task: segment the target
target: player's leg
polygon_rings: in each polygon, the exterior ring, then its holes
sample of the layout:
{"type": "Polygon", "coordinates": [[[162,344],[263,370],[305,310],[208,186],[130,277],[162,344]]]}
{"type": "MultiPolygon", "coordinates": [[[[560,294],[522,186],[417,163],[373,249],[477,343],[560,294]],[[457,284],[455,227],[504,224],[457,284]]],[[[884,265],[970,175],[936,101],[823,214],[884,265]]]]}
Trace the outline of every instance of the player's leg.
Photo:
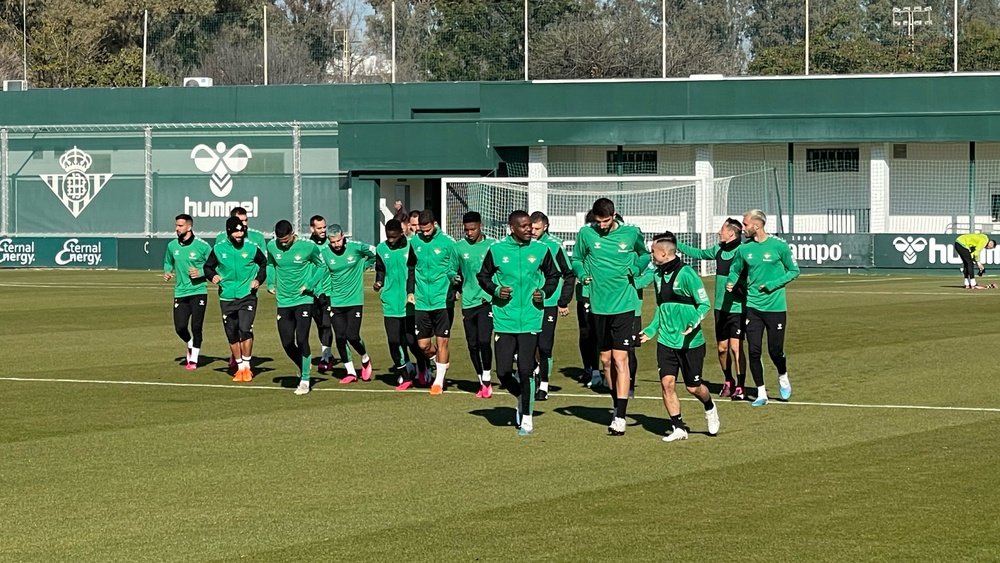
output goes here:
{"type": "Polygon", "coordinates": [[[330,313],[329,297],[325,295],[321,295],[315,298],[311,311],[311,315],[317,329],[318,338],[321,345],[321,357],[318,366],[318,371],[323,372],[327,371],[331,368],[332,360],[332,349],[333,337],[330,313]]]}
{"type": "Polygon", "coordinates": [[[430,312],[436,344],[435,378],[430,391],[430,395],[439,395],[443,393],[446,382],[446,375],[449,364],[450,355],[449,350],[449,340],[453,311],[446,308],[430,312]]]}
{"type": "Polygon", "coordinates": [[[203,334],[204,320],[207,308],[208,298],[207,294],[201,295],[192,296],[190,303],[191,315],[191,332],[192,336],[191,341],[189,361],[189,370],[197,367],[203,340],[203,334]]]}
{"type": "Polygon", "coordinates": [[[533,410],[535,395],[535,381],[534,377],[535,367],[535,354],[538,349],[538,335],[529,333],[516,334],[516,347],[518,358],[518,379],[521,385],[521,394],[519,398],[520,411],[522,414],[519,435],[525,436],[533,433],[533,410]]]}
{"type": "Polygon", "coordinates": [[[704,344],[700,346],[679,351],[679,355],[681,366],[681,371],[687,391],[703,404],[709,434],[714,436],[718,433],[720,424],[718,412],[710,393],[703,380],[703,371],[706,348],[704,344]]]}
{"type": "Polygon", "coordinates": [[[631,345],[628,351],[629,355],[628,360],[630,374],[629,395],[629,399],[633,398],[636,386],[636,378],[638,370],[638,362],[637,349],[641,347],[640,334],[643,328],[641,316],[634,316],[632,330],[631,345]]]}
{"type": "Polygon", "coordinates": [[[516,398],[516,405],[515,425],[519,428],[521,421],[520,397],[522,393],[521,385],[515,377],[513,372],[514,360],[514,355],[517,351],[517,341],[515,335],[506,333],[497,333],[494,338],[495,342],[495,349],[496,369],[501,388],[505,389],[516,398]]]}
{"type": "Polygon", "coordinates": [[[610,316],[610,327],[612,351],[612,362],[617,373],[613,382],[612,397],[614,401],[614,417],[608,431],[614,430],[615,435],[623,434],[625,430],[625,419],[629,397],[630,377],[628,359],[628,351],[631,345],[634,316],[631,312],[610,316]]]}
{"type": "Polygon", "coordinates": [[[336,347],[341,360],[344,364],[346,375],[340,381],[341,384],[348,384],[357,381],[357,373],[353,363],[351,353],[348,347],[348,326],[349,308],[343,307],[331,307],[331,321],[336,347]]]}
{"type": "Polygon", "coordinates": [[[787,361],[784,351],[784,342],[787,325],[787,313],[783,312],[763,312],[767,335],[769,356],[778,373],[779,390],[780,396],[784,401],[791,398],[792,389],[787,371],[787,361]]]}
{"type": "MultiPolygon", "coordinates": [[[[610,317],[606,315],[592,314],[594,335],[594,340],[599,351],[598,360],[599,366],[596,366],[601,370],[602,376],[602,380],[600,384],[605,386],[612,390],[612,398],[614,398],[615,379],[612,376],[612,339],[610,317]]],[[[595,382],[592,381],[590,388],[595,387],[595,382]]]]}
{"type": "Polygon", "coordinates": [[[727,397],[731,396],[736,386],[733,376],[734,365],[729,336],[730,328],[730,324],[733,322],[732,315],[728,314],[716,309],[714,313],[718,360],[724,376],[724,382],[719,394],[720,397],[727,397]]]}
{"type": "Polygon", "coordinates": [[[409,389],[412,385],[412,378],[410,372],[407,368],[405,354],[406,341],[404,321],[404,317],[383,317],[383,322],[387,340],[387,344],[393,366],[392,370],[397,374],[397,390],[401,391],[409,389]]]}
{"type": "Polygon", "coordinates": [[[581,299],[576,302],[576,315],[578,331],[578,344],[583,371],[584,372],[581,378],[581,383],[588,383],[593,377],[597,360],[596,355],[598,353],[593,342],[592,334],[590,328],[591,322],[589,310],[589,300],[581,299]]]}
{"type": "Polygon", "coordinates": [[[413,355],[416,368],[417,376],[416,381],[418,385],[427,385],[427,377],[428,363],[427,358],[418,342],[415,315],[409,315],[404,318],[404,327],[407,347],[413,355]]]}
{"type": "MultiPolygon", "coordinates": [[[[232,357],[241,358],[241,351],[238,312],[237,307],[239,302],[231,301],[220,301],[220,307],[222,311],[223,319],[223,327],[230,349],[232,357]]],[[[233,380],[238,382],[243,380],[243,374],[238,365],[233,368],[233,380]]]]}
{"type": "Polygon", "coordinates": [[[294,308],[294,317],[295,321],[294,332],[294,336],[299,358],[299,362],[300,380],[295,393],[299,395],[307,394],[310,390],[311,347],[310,346],[310,331],[313,322],[311,318],[312,304],[298,306],[294,308]]]}
{"type": "Polygon", "coordinates": [[[657,370],[660,375],[662,400],[669,419],[669,427],[663,439],[665,441],[675,441],[687,438],[687,428],[682,418],[680,401],[676,393],[676,379],[680,369],[680,362],[677,350],[657,343],[657,370]]]}
{"type": "Polygon", "coordinates": [[[477,316],[479,343],[480,358],[483,366],[483,371],[481,375],[481,380],[483,384],[483,398],[490,398],[492,395],[491,372],[493,365],[492,341],[494,324],[493,323],[492,305],[485,304],[482,311],[477,316]]]}
{"type": "Polygon", "coordinates": [[[953,243],[956,252],[962,261],[963,266],[962,268],[964,279],[964,284],[966,288],[973,288],[977,285],[974,278],[975,264],[972,258],[970,250],[957,242],[953,243]]]}
{"type": "Polygon", "coordinates": [[[257,298],[254,296],[249,296],[240,301],[240,307],[237,315],[238,317],[240,345],[240,360],[239,364],[242,368],[243,376],[242,380],[248,382],[252,380],[253,376],[251,364],[252,362],[253,338],[253,328],[257,307],[257,298]]]}
{"type": "Polygon", "coordinates": [[[434,325],[432,311],[416,311],[414,316],[416,340],[422,356],[430,363],[437,355],[437,351],[432,340],[434,333],[434,325]]]}
{"type": "Polygon", "coordinates": [[[749,367],[754,384],[757,388],[757,397],[753,403],[754,407],[766,405],[768,399],[764,379],[764,373],[762,360],[763,340],[765,329],[764,321],[760,311],[748,307],[747,312],[747,323],[745,328],[749,367]]]}
{"type": "Polygon", "coordinates": [[[371,360],[367,352],[367,348],[361,336],[361,328],[363,320],[363,306],[354,306],[348,308],[347,319],[347,340],[351,347],[360,355],[361,361],[361,379],[364,381],[371,381],[373,368],[372,370],[371,360]]]}
{"type": "Polygon", "coordinates": [[[191,350],[193,345],[192,336],[188,328],[189,322],[191,316],[190,297],[175,297],[173,301],[173,322],[176,334],[185,344],[185,357],[184,364],[187,369],[191,369],[191,350]]]}
{"type": "Polygon", "coordinates": [[[480,340],[478,332],[478,326],[476,314],[481,307],[462,308],[462,320],[471,362],[475,373],[480,382],[480,390],[476,397],[482,395],[482,373],[483,369],[479,347],[480,340]]]}
{"type": "Polygon", "coordinates": [[[542,331],[537,335],[538,347],[538,365],[536,369],[538,377],[537,391],[534,399],[541,401],[547,400],[549,380],[553,362],[553,350],[558,317],[558,306],[544,307],[543,314],[542,331]]]}
{"type": "Polygon", "coordinates": [[[277,309],[276,318],[276,324],[279,337],[279,341],[285,354],[298,369],[301,360],[295,340],[296,319],[294,307],[282,307],[277,309]]]}

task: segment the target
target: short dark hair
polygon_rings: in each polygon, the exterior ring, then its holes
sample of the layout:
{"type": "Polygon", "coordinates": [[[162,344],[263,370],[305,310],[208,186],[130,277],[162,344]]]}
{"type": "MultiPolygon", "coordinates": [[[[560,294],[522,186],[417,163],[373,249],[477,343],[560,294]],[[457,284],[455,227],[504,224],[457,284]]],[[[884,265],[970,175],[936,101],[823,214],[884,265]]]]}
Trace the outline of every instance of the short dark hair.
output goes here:
{"type": "Polygon", "coordinates": [[[462,218],[462,223],[482,223],[482,217],[480,213],[476,211],[469,211],[464,214],[462,218]]]}
{"type": "Polygon", "coordinates": [[[409,212],[409,218],[411,219],[416,218],[414,217],[419,218],[421,211],[419,210],[413,210],[409,212]]]}
{"type": "Polygon", "coordinates": [[[595,219],[598,217],[604,218],[609,217],[614,217],[615,213],[615,207],[613,202],[607,198],[599,198],[594,203],[592,209],[595,219]]]}
{"type": "Polygon", "coordinates": [[[230,217],[235,217],[239,215],[248,215],[247,211],[245,208],[241,207],[236,207],[232,209],[230,213],[230,217]]]}
{"type": "Polygon", "coordinates": [[[736,234],[740,233],[742,229],[742,224],[738,221],[731,218],[727,218],[723,226],[725,228],[736,234]]]}
{"type": "Polygon", "coordinates": [[[676,245],[677,241],[676,235],[670,231],[665,231],[659,234],[658,234],[653,237],[654,242],[668,242],[676,245]]]}
{"type": "Polygon", "coordinates": [[[532,223],[541,222],[547,227],[549,226],[549,220],[548,216],[544,213],[540,211],[536,211],[530,215],[530,219],[532,223]]]}
{"type": "Polygon", "coordinates": [[[526,211],[520,210],[516,210],[511,212],[508,219],[508,224],[512,226],[519,220],[522,218],[526,218],[530,220],[530,216],[526,211]]]}
{"type": "Polygon", "coordinates": [[[292,233],[292,224],[287,220],[282,219],[278,221],[275,225],[274,233],[277,238],[282,238],[292,233]]]}
{"type": "Polygon", "coordinates": [[[396,219],[391,219],[386,222],[385,227],[385,232],[402,232],[403,229],[400,221],[396,219]]]}
{"type": "Polygon", "coordinates": [[[588,210],[585,216],[585,223],[589,224],[594,222],[595,220],[594,214],[592,210],[588,210]]]}
{"type": "Polygon", "coordinates": [[[175,221],[178,220],[183,220],[187,223],[193,225],[193,219],[191,215],[187,214],[180,214],[175,217],[175,221]]]}
{"type": "Polygon", "coordinates": [[[321,215],[315,215],[310,218],[310,223],[309,221],[310,226],[316,225],[314,224],[319,221],[324,221],[325,223],[325,218],[321,215]]]}
{"type": "Polygon", "coordinates": [[[425,209],[420,212],[418,216],[418,224],[423,225],[434,223],[436,219],[434,213],[430,209],[425,209]]]}

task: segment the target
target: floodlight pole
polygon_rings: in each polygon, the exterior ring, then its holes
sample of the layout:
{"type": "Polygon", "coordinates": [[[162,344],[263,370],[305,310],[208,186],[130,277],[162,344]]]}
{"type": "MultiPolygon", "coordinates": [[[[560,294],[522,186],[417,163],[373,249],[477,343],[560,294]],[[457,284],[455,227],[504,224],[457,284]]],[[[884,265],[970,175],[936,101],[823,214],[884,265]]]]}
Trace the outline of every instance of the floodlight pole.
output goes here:
{"type": "Polygon", "coordinates": [[[142,84],[142,87],[145,88],[147,84],[147,66],[148,44],[148,10],[144,10],[143,37],[142,84]]]}
{"type": "Polygon", "coordinates": [[[810,21],[809,0],[805,0],[805,71],[805,75],[808,76],[810,69],[810,21]]]}
{"type": "Polygon", "coordinates": [[[666,0],[662,0],[661,3],[661,78],[666,78],[666,0]]]}
{"type": "Polygon", "coordinates": [[[953,72],[958,72],[958,15],[959,5],[958,0],[954,0],[953,11],[953,72]]]}
{"type": "Polygon", "coordinates": [[[22,0],[22,40],[23,62],[23,77],[26,83],[28,79],[27,74],[28,70],[26,32],[26,4],[27,0],[22,0]]]}
{"type": "Polygon", "coordinates": [[[268,85],[269,80],[268,71],[268,36],[267,13],[267,7],[265,4],[262,8],[263,20],[263,72],[264,86],[268,85]]]}
{"type": "Polygon", "coordinates": [[[395,0],[391,1],[391,82],[396,83],[396,5],[395,0]]]}
{"type": "Polygon", "coordinates": [[[529,58],[528,35],[528,0],[524,0],[524,81],[529,81],[529,58]]]}

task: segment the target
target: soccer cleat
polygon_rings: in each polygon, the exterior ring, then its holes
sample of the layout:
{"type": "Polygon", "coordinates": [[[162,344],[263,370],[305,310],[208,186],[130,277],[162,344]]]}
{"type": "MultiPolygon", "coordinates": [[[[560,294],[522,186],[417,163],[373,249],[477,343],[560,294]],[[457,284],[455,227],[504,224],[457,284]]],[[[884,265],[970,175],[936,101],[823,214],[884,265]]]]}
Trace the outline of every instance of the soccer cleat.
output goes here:
{"type": "Polygon", "coordinates": [[[726,397],[731,397],[733,394],[733,387],[732,382],[726,380],[723,384],[721,391],[720,389],[719,397],[725,398],[726,397]]]}
{"type": "Polygon", "coordinates": [[[197,364],[193,362],[188,361],[185,367],[186,371],[193,371],[197,369],[197,364]]]}
{"type": "Polygon", "coordinates": [[[786,401],[789,400],[792,394],[792,388],[789,380],[787,374],[783,376],[779,376],[779,394],[782,400],[786,401]]]}
{"type": "Polygon", "coordinates": [[[587,387],[593,389],[597,389],[601,388],[604,384],[603,378],[598,372],[594,372],[589,383],[588,382],[587,387]]]}
{"type": "Polygon", "coordinates": [[[491,399],[493,394],[492,389],[492,385],[490,384],[485,384],[483,387],[483,394],[482,398],[485,399],[491,399]]]}
{"type": "Polygon", "coordinates": [[[410,380],[405,380],[395,387],[395,391],[405,391],[409,389],[413,386],[413,382],[410,380]]]}
{"type": "Polygon", "coordinates": [[[478,390],[476,394],[476,398],[485,398],[484,396],[486,392],[486,386],[481,384],[481,386],[479,390],[478,390]]]}
{"type": "Polygon", "coordinates": [[[254,375],[250,367],[248,367],[244,370],[243,381],[246,382],[252,382],[254,375]]]}
{"type": "Polygon", "coordinates": [[[304,395],[309,393],[311,389],[310,388],[310,382],[306,380],[300,380],[298,385],[294,392],[295,395],[304,395]]]}
{"type": "Polygon", "coordinates": [[[348,384],[356,382],[358,380],[357,376],[352,374],[349,374],[342,378],[339,383],[342,384],[348,384]]]}
{"type": "Polygon", "coordinates": [[[621,436],[625,434],[626,426],[626,422],[624,418],[619,417],[615,417],[612,421],[608,428],[608,434],[612,436],[621,436]]]}
{"type": "Polygon", "coordinates": [[[535,396],[535,400],[538,401],[547,401],[548,396],[548,392],[546,390],[538,389],[536,392],[535,396]]]}
{"type": "Polygon", "coordinates": [[[317,372],[323,373],[329,371],[331,368],[329,361],[325,359],[321,359],[317,366],[317,372]]]}
{"type": "Polygon", "coordinates": [[[421,370],[417,373],[416,380],[416,385],[423,387],[428,385],[429,381],[426,370],[421,370]]]}
{"type": "Polygon", "coordinates": [[[634,388],[630,388],[628,396],[629,399],[631,400],[635,398],[635,390],[634,388]]]}
{"type": "Polygon", "coordinates": [[[237,361],[234,356],[230,356],[229,362],[228,366],[230,370],[236,370],[238,366],[237,361]]]}
{"type": "Polygon", "coordinates": [[[705,412],[705,416],[707,423],[708,431],[711,436],[714,436],[718,434],[720,427],[720,421],[717,409],[717,407],[713,405],[712,409],[705,412]]]}
{"type": "Polygon", "coordinates": [[[736,401],[746,401],[746,396],[743,387],[735,386],[733,389],[731,396],[731,400],[736,401]]]}
{"type": "Polygon", "coordinates": [[[186,354],[185,359],[186,357],[186,362],[184,363],[191,363],[191,352],[192,352],[190,347],[186,347],[186,354]]]}
{"type": "Polygon", "coordinates": [[[370,361],[363,364],[361,372],[361,379],[366,382],[372,380],[372,375],[373,369],[370,361]]]}
{"type": "Polygon", "coordinates": [[[768,398],[765,396],[761,397],[759,397],[752,402],[751,406],[754,407],[762,407],[768,404],[768,398]]]}
{"type": "Polygon", "coordinates": [[[432,385],[430,391],[430,395],[435,396],[443,394],[444,390],[442,385],[432,385]]]}
{"type": "Polygon", "coordinates": [[[663,437],[661,441],[668,442],[672,442],[676,441],[685,440],[688,438],[688,432],[683,428],[675,427],[671,433],[663,437]]]}
{"type": "Polygon", "coordinates": [[[532,435],[533,431],[533,428],[529,428],[525,426],[521,426],[518,428],[517,435],[520,437],[526,437],[532,435]]]}

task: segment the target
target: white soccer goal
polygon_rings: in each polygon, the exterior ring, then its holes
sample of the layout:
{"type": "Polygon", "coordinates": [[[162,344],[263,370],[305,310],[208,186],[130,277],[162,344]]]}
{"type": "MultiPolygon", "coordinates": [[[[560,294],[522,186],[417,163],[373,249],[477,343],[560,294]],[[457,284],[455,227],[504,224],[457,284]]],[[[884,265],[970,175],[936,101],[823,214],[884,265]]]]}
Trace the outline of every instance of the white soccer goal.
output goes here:
{"type": "MultiPolygon", "coordinates": [[[[695,176],[630,176],[618,177],[599,176],[595,177],[493,178],[442,178],[442,229],[455,238],[462,237],[462,215],[468,211],[477,211],[482,215],[484,230],[488,236],[499,239],[508,235],[507,218],[510,212],[520,209],[528,212],[543,211],[550,219],[550,233],[562,239],[570,253],[576,236],[595,200],[603,196],[611,199],[626,222],[639,226],[649,242],[654,235],[668,230],[674,232],[683,242],[702,247],[714,244],[719,226],[729,214],[727,209],[729,178],[706,179],[695,176]]],[[[714,271],[714,264],[704,260],[699,269],[704,276],[714,271]]]]}

